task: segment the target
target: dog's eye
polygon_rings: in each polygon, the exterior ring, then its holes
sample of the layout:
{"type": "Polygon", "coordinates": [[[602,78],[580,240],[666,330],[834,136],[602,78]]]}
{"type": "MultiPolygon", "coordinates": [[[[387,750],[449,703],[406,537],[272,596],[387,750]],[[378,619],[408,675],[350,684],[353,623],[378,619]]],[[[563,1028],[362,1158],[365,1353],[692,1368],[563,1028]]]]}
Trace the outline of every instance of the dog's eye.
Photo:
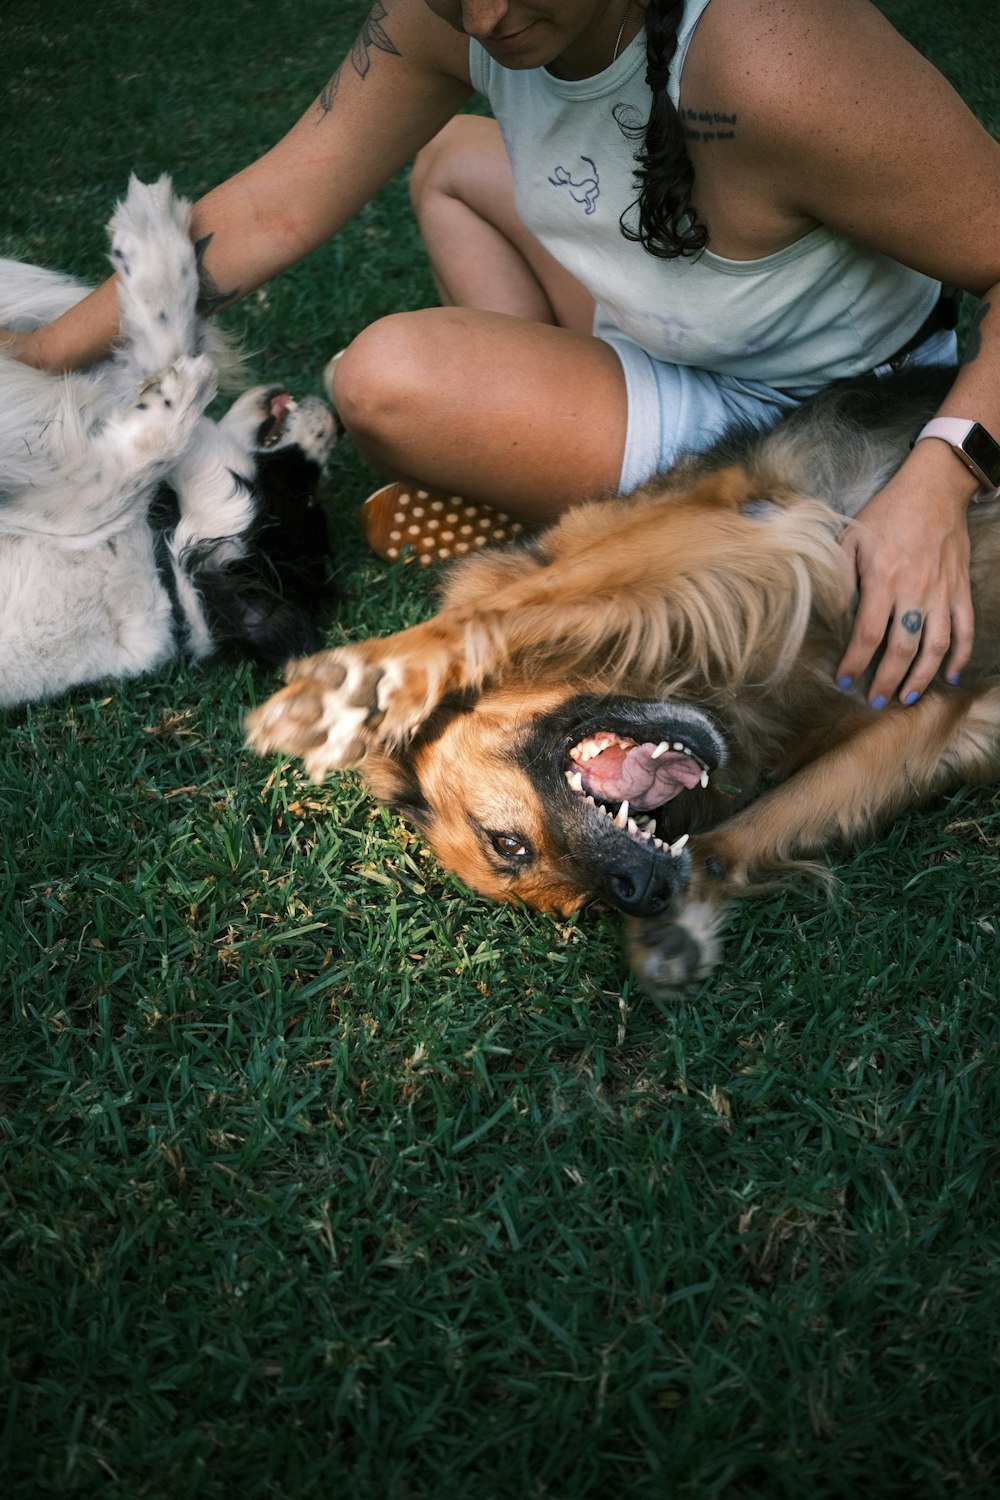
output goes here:
{"type": "Polygon", "coordinates": [[[527,856],[529,851],[525,842],[519,835],[512,833],[489,833],[490,840],[495,850],[502,856],[509,859],[519,859],[527,856]]]}

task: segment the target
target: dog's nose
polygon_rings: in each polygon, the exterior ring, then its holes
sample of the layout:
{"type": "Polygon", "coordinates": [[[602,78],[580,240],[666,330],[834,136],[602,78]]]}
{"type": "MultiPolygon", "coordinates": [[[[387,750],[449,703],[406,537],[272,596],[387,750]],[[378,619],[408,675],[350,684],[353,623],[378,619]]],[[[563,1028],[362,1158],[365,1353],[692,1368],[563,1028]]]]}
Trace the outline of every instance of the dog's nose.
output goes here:
{"type": "Polygon", "coordinates": [[[679,860],[664,867],[660,861],[650,862],[645,868],[621,867],[609,871],[604,882],[606,898],[628,916],[649,917],[661,914],[667,909],[674,895],[682,889],[685,883],[684,864],[679,860]]]}

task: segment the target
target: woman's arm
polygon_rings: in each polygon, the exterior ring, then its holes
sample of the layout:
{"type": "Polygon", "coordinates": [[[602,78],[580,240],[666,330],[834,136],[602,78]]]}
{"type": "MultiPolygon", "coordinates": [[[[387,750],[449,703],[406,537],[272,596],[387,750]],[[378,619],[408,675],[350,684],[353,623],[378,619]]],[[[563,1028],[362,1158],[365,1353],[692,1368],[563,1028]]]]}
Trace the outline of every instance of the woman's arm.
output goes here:
{"type": "MultiPolygon", "coordinates": [[[[429,11],[423,0],[377,0],[352,49],[301,119],[268,153],[207,194],[193,208],[193,236],[199,248],[203,306],[208,313],[242,297],[306,255],[337,232],[470,97],[466,40],[429,11]]],[[[4,348],[26,362],[54,372],[81,367],[103,357],[113,345],[119,323],[114,277],[61,317],[34,332],[3,335],[4,348]]]]}
{"type": "MultiPolygon", "coordinates": [[[[1000,441],[1000,151],[945,79],[901,38],[868,0],[843,0],[835,7],[818,0],[724,0],[707,11],[718,33],[712,55],[713,83],[739,110],[738,147],[761,199],[789,218],[826,224],[908,265],[981,298],[974,336],[941,413],[978,421],[1000,441]],[[724,44],[742,31],[741,46],[724,44]]],[[[912,702],[941,667],[952,678],[970,657],[973,632],[965,511],[977,484],[945,442],[928,440],[917,445],[896,477],[864,510],[845,544],[857,568],[861,597],[855,629],[838,671],[839,679],[858,679],[885,642],[869,692],[869,701],[880,706],[893,694],[912,702]]]]}

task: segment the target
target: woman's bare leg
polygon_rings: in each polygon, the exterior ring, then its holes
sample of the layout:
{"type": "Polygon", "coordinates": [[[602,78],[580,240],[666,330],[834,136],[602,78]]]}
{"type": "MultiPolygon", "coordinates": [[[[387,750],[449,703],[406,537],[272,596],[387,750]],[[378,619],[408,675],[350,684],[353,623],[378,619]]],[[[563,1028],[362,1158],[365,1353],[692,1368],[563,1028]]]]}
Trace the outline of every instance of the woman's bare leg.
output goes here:
{"type": "Polygon", "coordinates": [[[334,401],[342,421],[364,457],[382,473],[495,506],[527,522],[546,523],[571,504],[617,492],[627,427],[627,402],[624,375],[614,350],[595,337],[499,313],[462,308],[439,308],[392,315],[364,329],[339,359],[334,380],[334,401]]]}
{"type": "Polygon", "coordinates": [[[337,360],[332,395],[344,426],[367,461],[386,475],[497,507],[529,523],[547,523],[569,505],[617,491],[627,426],[627,401],[623,373],[614,351],[591,335],[594,300],[542,247],[516,216],[509,166],[496,123],[469,115],[455,118],[416,158],[410,192],[444,306],[386,317],[365,329],[337,360]]]}
{"type": "Polygon", "coordinates": [[[516,213],[510,167],[496,121],[474,116],[457,116],[416,157],[411,177],[411,198],[442,304],[504,313],[581,332],[591,331],[594,300],[576,279],[563,269],[521,222],[516,213]]]}

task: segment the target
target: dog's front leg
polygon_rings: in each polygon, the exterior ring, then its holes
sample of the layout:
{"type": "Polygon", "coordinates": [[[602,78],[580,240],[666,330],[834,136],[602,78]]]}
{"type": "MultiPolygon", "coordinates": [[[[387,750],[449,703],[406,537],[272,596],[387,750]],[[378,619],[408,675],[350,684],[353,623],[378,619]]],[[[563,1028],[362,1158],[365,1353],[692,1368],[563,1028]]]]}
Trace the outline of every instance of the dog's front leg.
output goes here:
{"type": "Polygon", "coordinates": [[[459,571],[453,602],[430,620],[398,634],[320,654],[292,665],[287,686],[248,718],[250,741],[260,751],[278,750],[303,757],[310,776],[321,777],[326,771],[359,765],[370,748],[404,742],[424,721],[445,694],[499,680],[512,664],[523,663],[532,682],[559,681],[598,651],[604,665],[608,640],[616,641],[616,662],[621,672],[647,649],[642,642],[657,638],[643,623],[654,619],[662,602],[657,584],[636,585],[634,563],[620,562],[613,549],[595,547],[546,564],[530,552],[509,554],[503,562],[491,563],[487,555],[459,571]]]}
{"type": "Polygon", "coordinates": [[[41,534],[60,539],[64,545],[89,544],[115,534],[147,509],[151,488],[166,477],[188,446],[197,424],[216,387],[214,368],[206,356],[179,360],[158,377],[145,383],[133,404],[114,409],[104,421],[88,432],[80,431],[74,413],[67,409],[63,426],[72,436],[62,439],[58,475],[37,486],[24,486],[1,498],[0,517],[3,530],[15,534],[41,534]]]}
{"type": "Polygon", "coordinates": [[[861,838],[905,808],[963,782],[994,780],[1000,773],[1000,686],[952,692],[932,692],[911,708],[894,707],[864,715],[854,733],[801,768],[795,775],[713,830],[690,839],[690,871],[685,888],[664,915],[632,922],[629,935],[631,961],[641,985],[652,994],[667,997],[686,984],[705,978],[718,963],[721,932],[730,900],[759,885],[759,877],[787,871],[833,842],[861,838]]]}
{"type": "Polygon", "coordinates": [[[119,204],[109,224],[112,261],[117,271],[121,332],[115,358],[133,380],[141,380],[164,370],[181,357],[195,354],[198,346],[198,276],[195,250],[189,236],[191,204],[174,196],[167,176],[147,185],[132,177],[126,198],[119,204]]]}
{"type": "Polygon", "coordinates": [[[327,772],[359,765],[372,747],[400,744],[416,731],[445,694],[466,685],[465,611],[444,611],[431,620],[391,636],[320,653],[290,664],[287,684],[247,718],[248,740],[261,753],[277,750],[302,757],[308,775],[319,781],[327,772]]]}

